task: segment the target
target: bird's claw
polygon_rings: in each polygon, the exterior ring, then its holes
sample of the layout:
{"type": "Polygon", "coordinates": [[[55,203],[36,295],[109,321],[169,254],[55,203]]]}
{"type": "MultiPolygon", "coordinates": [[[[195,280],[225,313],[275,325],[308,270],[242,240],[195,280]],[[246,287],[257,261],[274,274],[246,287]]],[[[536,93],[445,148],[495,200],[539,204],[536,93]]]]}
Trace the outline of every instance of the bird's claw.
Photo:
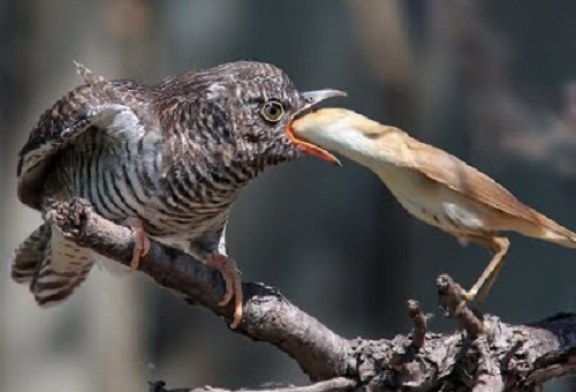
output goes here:
{"type": "Polygon", "coordinates": [[[130,227],[133,233],[134,239],[134,246],[132,258],[130,264],[130,269],[134,271],[138,269],[140,261],[150,250],[150,242],[148,238],[143,229],[143,224],[141,219],[133,217],[127,219],[127,223],[130,227]]]}
{"type": "Polygon", "coordinates": [[[460,294],[461,299],[455,309],[455,314],[458,314],[462,312],[464,308],[476,298],[477,292],[474,290],[469,290],[467,291],[463,290],[460,294]]]}
{"type": "Polygon", "coordinates": [[[454,314],[457,315],[461,313],[467,305],[468,303],[468,301],[464,299],[462,299],[455,308],[454,314]]]}
{"type": "Polygon", "coordinates": [[[243,296],[241,279],[234,260],[223,255],[213,255],[208,258],[208,265],[221,273],[225,282],[226,290],[222,300],[218,302],[218,306],[225,306],[235,297],[234,308],[233,321],[230,326],[233,329],[237,328],[241,321],[242,315],[243,296]]]}
{"type": "Polygon", "coordinates": [[[475,291],[470,290],[468,291],[463,291],[462,294],[462,298],[464,303],[468,303],[472,302],[475,298],[477,294],[475,291]]]}
{"type": "Polygon", "coordinates": [[[233,287],[233,284],[229,278],[229,277],[224,274],[223,275],[225,281],[226,289],[224,296],[218,303],[218,306],[222,307],[227,305],[232,299],[234,291],[233,287]]]}

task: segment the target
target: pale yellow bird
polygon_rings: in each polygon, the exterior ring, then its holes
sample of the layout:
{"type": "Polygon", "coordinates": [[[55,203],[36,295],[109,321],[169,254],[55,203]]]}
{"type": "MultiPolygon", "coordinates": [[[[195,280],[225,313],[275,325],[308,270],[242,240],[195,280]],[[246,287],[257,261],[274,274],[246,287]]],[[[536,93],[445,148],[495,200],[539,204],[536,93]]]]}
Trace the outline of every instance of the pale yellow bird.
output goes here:
{"type": "Polygon", "coordinates": [[[412,215],[464,241],[469,241],[481,245],[493,253],[493,258],[472,288],[466,292],[465,301],[473,301],[482,288],[477,300],[480,305],[490,289],[502,265],[509,247],[509,240],[503,235],[502,231],[514,231],[529,237],[545,240],[570,248],[576,248],[576,234],[522,203],[502,186],[489,177],[451,154],[415,139],[396,127],[381,124],[350,110],[335,108],[326,108],[305,115],[295,120],[287,129],[290,139],[305,149],[334,163],[335,158],[324,149],[336,152],[371,169],[385,184],[401,205],[412,215]]]}

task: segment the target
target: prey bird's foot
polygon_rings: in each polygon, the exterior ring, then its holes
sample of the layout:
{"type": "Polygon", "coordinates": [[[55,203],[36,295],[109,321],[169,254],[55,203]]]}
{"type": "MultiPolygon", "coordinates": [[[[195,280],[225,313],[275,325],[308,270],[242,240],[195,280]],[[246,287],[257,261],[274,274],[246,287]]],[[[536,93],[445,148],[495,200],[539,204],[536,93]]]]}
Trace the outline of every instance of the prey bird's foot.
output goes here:
{"type": "MultiPolygon", "coordinates": [[[[462,290],[461,295],[461,300],[459,304],[457,306],[455,310],[457,314],[461,313],[462,310],[470,303],[474,301],[477,295],[477,291],[475,290],[467,290],[469,291],[462,290]]],[[[476,307],[479,308],[481,304],[481,299],[479,299],[476,303],[476,307]]]]}
{"type": "Polygon", "coordinates": [[[150,242],[148,238],[143,229],[143,224],[141,219],[135,217],[131,217],[127,219],[127,223],[131,229],[133,233],[134,239],[134,247],[132,259],[130,265],[131,270],[138,270],[140,260],[149,252],[150,248],[150,242]]]}
{"type": "Polygon", "coordinates": [[[242,281],[234,260],[223,255],[216,254],[210,256],[208,259],[207,265],[219,271],[222,275],[224,279],[226,287],[226,291],[223,298],[218,304],[220,306],[225,306],[235,297],[233,321],[230,326],[233,329],[237,328],[241,321],[243,309],[242,307],[243,303],[242,281]]]}
{"type": "Polygon", "coordinates": [[[477,292],[472,290],[467,290],[469,291],[463,291],[462,294],[463,302],[469,303],[473,301],[476,298],[477,292]]]}
{"type": "Polygon", "coordinates": [[[458,305],[456,306],[454,314],[458,315],[458,314],[462,313],[462,312],[465,308],[469,302],[465,299],[462,299],[458,305]]]}

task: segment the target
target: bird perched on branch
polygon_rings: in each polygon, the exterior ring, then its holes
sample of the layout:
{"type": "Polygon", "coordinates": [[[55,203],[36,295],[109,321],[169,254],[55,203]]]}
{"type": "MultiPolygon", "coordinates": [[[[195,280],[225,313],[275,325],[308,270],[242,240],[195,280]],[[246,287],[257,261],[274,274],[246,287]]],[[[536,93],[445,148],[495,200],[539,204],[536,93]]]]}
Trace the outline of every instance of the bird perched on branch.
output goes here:
{"type": "Polygon", "coordinates": [[[514,231],[526,236],[549,241],[568,248],[576,248],[576,234],[522,203],[502,186],[486,175],[457,158],[444,151],[410,137],[407,133],[395,127],[381,124],[352,111],[336,108],[326,108],[306,115],[295,120],[288,129],[291,140],[307,149],[320,147],[337,152],[371,169],[385,184],[401,205],[413,216],[454,236],[461,240],[473,242],[486,248],[493,253],[493,258],[472,288],[465,293],[465,303],[477,299],[478,305],[483,301],[495,280],[509,248],[509,240],[503,235],[502,231],[514,231]]]}
{"type": "MultiPolygon", "coordinates": [[[[150,86],[129,80],[107,80],[77,63],[77,69],[86,84],[69,92],[42,115],[21,151],[18,166],[18,196],[22,203],[43,212],[55,201],[79,197],[89,201],[97,213],[111,220],[125,223],[133,228],[136,244],[131,267],[137,268],[139,259],[148,251],[148,236],[166,245],[178,247],[220,271],[226,283],[226,292],[220,304],[225,305],[235,296],[234,328],[240,322],[242,310],[241,282],[234,261],[226,255],[225,229],[231,207],[243,187],[267,167],[300,157],[303,153],[288,139],[285,128],[293,116],[327,98],[344,94],[335,90],[299,92],[285,73],[277,67],[265,63],[242,61],[221,65],[210,69],[167,78],[158,84],[150,86]]],[[[62,301],[84,280],[94,262],[91,252],[68,241],[45,223],[30,235],[16,251],[12,264],[12,276],[17,282],[28,283],[37,302],[41,305],[62,301]]]]}

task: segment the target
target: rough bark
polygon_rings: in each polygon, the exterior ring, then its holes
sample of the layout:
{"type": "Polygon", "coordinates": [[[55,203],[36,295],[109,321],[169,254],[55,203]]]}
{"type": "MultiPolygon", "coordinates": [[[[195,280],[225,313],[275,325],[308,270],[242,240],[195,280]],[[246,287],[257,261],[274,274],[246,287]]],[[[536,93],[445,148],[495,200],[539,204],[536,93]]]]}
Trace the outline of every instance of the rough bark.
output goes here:
{"type": "MultiPolygon", "coordinates": [[[[292,357],[313,382],[309,387],[288,387],[277,390],[299,392],[333,390],[342,391],[363,387],[375,391],[411,390],[424,391],[526,391],[535,390],[549,379],[562,376],[576,370],[576,314],[561,313],[534,323],[523,325],[510,325],[491,315],[480,316],[461,303],[462,288],[445,274],[436,280],[440,301],[446,311],[458,324],[458,330],[448,334],[426,332],[426,319],[415,302],[408,302],[408,314],[414,323],[414,332],[383,340],[347,339],[336,334],[323,324],[294,305],[275,289],[258,283],[243,283],[243,289],[245,294],[244,315],[241,325],[233,331],[244,335],[256,341],[268,342],[292,357]]],[[[138,269],[151,277],[159,284],[182,296],[190,303],[205,307],[230,322],[232,313],[232,307],[219,307],[217,303],[224,293],[224,284],[219,274],[186,254],[153,241],[150,251],[141,261],[138,269]]],[[[56,202],[44,217],[68,239],[129,266],[134,244],[130,229],[115,224],[97,215],[86,201],[75,199],[67,203],[56,202]]],[[[151,391],[166,392],[163,381],[151,384],[151,391]]],[[[205,387],[198,389],[178,389],[178,391],[224,390],[205,387]]]]}

